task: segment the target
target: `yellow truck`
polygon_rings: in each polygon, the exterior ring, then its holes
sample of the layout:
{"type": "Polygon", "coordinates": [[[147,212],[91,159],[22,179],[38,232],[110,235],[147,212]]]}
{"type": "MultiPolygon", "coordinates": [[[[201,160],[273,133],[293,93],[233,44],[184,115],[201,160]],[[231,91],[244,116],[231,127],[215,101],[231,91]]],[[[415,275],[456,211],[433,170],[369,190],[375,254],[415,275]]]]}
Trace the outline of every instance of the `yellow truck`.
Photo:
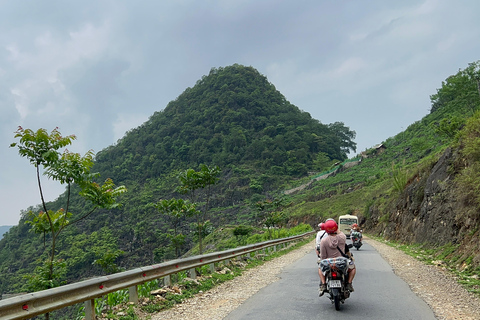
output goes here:
{"type": "Polygon", "coordinates": [[[357,223],[358,225],[358,217],[353,215],[345,215],[339,216],[338,220],[338,224],[339,230],[343,232],[348,237],[346,238],[350,239],[350,232],[352,224],[357,223]]]}

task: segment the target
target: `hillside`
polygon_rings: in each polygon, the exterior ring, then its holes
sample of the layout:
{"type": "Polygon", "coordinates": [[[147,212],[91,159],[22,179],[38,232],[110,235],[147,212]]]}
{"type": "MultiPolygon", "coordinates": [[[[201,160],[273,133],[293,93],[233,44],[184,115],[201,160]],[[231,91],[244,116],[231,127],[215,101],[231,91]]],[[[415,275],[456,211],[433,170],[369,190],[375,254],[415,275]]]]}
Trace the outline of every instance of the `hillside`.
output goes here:
{"type": "MultiPolygon", "coordinates": [[[[123,207],[108,211],[101,210],[65,230],[58,240],[58,257],[68,262],[66,279],[72,281],[106,272],[93,261],[107,261],[112,265],[127,269],[174,258],[175,252],[170,245],[171,222],[153,207],[159,200],[182,196],[174,192],[179,183],[177,175],[187,169],[198,170],[201,164],[220,167],[220,181],[214,186],[209,217],[209,230],[228,224],[256,224],[254,203],[276,194],[285,182],[305,175],[310,171],[321,171],[333,162],[345,160],[349,151],[355,151],[355,133],[342,123],[323,124],[287,101],[264,76],[252,67],[235,65],[224,68],[214,68],[192,88],[188,88],[162,110],[152,115],[146,123],[130,131],[115,144],[99,152],[96,156],[93,171],[99,172],[101,179],[112,178],[116,185],[125,185],[128,191],[121,199],[123,207]]],[[[29,232],[30,227],[26,222],[26,215],[19,222],[0,243],[0,292],[23,290],[23,275],[30,272],[45,258],[47,249],[42,236],[29,232]]],[[[181,220],[180,232],[185,235],[184,253],[195,244],[194,217],[181,220]]],[[[78,215],[89,210],[89,205],[78,195],[70,201],[70,211],[78,215]]],[[[66,193],[51,204],[52,208],[59,209],[65,204],[66,193]]]]}
{"type": "Polygon", "coordinates": [[[308,189],[292,196],[296,205],[290,208],[291,223],[307,222],[313,225],[326,218],[351,213],[358,215],[366,232],[406,244],[419,244],[425,249],[435,249],[432,259],[448,259],[452,263],[451,267],[460,269],[470,274],[478,273],[480,266],[479,242],[480,216],[480,83],[479,61],[446,79],[436,93],[431,96],[432,106],[430,114],[409,126],[405,131],[383,141],[382,148],[373,148],[362,154],[362,160],[359,165],[342,171],[331,177],[311,183],[308,189]]]}

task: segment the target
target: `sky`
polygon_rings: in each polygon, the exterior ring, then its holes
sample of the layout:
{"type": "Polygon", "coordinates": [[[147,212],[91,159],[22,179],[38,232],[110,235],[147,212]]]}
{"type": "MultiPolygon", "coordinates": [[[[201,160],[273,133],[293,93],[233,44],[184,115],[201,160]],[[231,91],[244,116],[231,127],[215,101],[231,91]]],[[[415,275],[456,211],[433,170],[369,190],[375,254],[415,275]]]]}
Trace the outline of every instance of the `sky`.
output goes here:
{"type": "MultiPolygon", "coordinates": [[[[340,121],[356,132],[357,154],[397,134],[429,113],[430,99],[446,78],[480,59],[480,0],[408,0],[396,1],[374,0],[319,0],[289,1],[267,0],[152,0],[136,1],[114,0],[77,1],[61,0],[32,0],[14,1],[0,0],[0,177],[0,225],[17,225],[21,211],[41,203],[34,168],[11,147],[18,126],[35,130],[42,128],[50,131],[57,127],[63,135],[75,134],[77,138],[68,149],[83,154],[89,150],[96,152],[116,143],[129,130],[139,126],[155,112],[159,111],[212,69],[237,63],[257,69],[293,104],[324,124],[340,121]]],[[[43,177],[46,200],[54,200],[65,188],[43,177]]]]}

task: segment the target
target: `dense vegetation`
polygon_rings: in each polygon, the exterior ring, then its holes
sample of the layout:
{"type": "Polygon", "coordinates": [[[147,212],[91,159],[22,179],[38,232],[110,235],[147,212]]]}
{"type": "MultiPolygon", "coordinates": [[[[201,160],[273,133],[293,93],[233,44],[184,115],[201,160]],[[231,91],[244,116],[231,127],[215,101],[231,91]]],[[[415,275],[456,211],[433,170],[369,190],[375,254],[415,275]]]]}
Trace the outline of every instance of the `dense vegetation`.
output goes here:
{"type": "MultiPolygon", "coordinates": [[[[145,123],[129,132],[115,144],[99,152],[95,157],[92,172],[99,172],[102,179],[111,178],[116,184],[125,186],[128,192],[121,197],[122,207],[109,210],[101,209],[63,231],[56,241],[56,258],[66,260],[66,280],[73,281],[86,277],[152,263],[173,258],[194,248],[200,236],[205,237],[218,227],[230,224],[260,227],[266,220],[271,226],[284,224],[286,217],[278,213],[278,207],[259,210],[253,205],[261,200],[266,204],[277,195],[285,182],[305,175],[310,171],[321,171],[332,163],[346,159],[348,152],[355,150],[355,133],[342,123],[323,124],[287,101],[266,78],[253,68],[235,65],[229,67],[213,69],[192,88],[188,88],[176,99],[168,104],[163,111],[158,111],[145,123]],[[160,199],[188,198],[176,190],[181,184],[182,173],[201,169],[203,164],[220,169],[219,181],[211,188],[211,199],[208,205],[202,201],[208,189],[195,190],[199,209],[208,208],[203,221],[197,220],[198,215],[183,216],[173,225],[172,220],[159,209],[160,199]]],[[[23,213],[20,224],[12,228],[0,243],[0,292],[25,290],[23,275],[30,273],[45,260],[48,254],[43,237],[29,232],[30,211],[37,214],[43,208],[30,208],[23,213]]],[[[55,212],[68,203],[70,212],[81,217],[93,207],[80,196],[73,196],[82,190],[72,185],[72,198],[68,199],[69,193],[63,194],[48,207],[55,212]]],[[[244,232],[246,237],[262,230],[232,228],[244,232]]],[[[206,250],[214,250],[213,245],[206,243],[206,250]]]]}

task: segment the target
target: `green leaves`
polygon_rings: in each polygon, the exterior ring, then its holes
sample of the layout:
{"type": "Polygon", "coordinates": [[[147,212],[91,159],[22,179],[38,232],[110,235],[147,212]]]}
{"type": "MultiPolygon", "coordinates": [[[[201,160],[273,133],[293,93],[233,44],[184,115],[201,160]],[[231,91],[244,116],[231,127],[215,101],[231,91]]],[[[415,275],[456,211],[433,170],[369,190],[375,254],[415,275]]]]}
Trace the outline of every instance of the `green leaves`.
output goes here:
{"type": "Polygon", "coordinates": [[[475,61],[477,62],[469,63],[468,67],[449,77],[443,82],[441,88],[437,89],[437,93],[430,96],[432,106],[430,112],[432,113],[436,112],[457,111],[461,116],[466,112],[473,112],[480,104],[480,61],[475,61]]]}
{"type": "Polygon", "coordinates": [[[51,261],[43,261],[41,265],[36,267],[34,272],[23,277],[27,280],[27,290],[32,291],[37,291],[44,290],[56,287],[62,285],[66,284],[65,278],[67,270],[66,262],[62,259],[51,261]]]}
{"type": "Polygon", "coordinates": [[[185,194],[192,192],[198,189],[201,189],[214,184],[219,180],[218,175],[220,174],[220,170],[218,166],[208,167],[207,165],[203,164],[198,172],[193,169],[188,169],[182,172],[178,176],[179,181],[180,179],[181,185],[175,190],[180,193],[185,194]]]}
{"type": "Polygon", "coordinates": [[[18,146],[20,155],[27,158],[33,165],[37,166],[41,165],[48,166],[53,165],[61,157],[57,150],[67,146],[76,138],[74,135],[63,137],[56,127],[49,135],[45,129],[41,128],[35,132],[30,129],[24,129],[19,126],[14,137],[20,139],[19,143],[12,143],[9,147],[14,147],[18,146]]]}
{"type": "Polygon", "coordinates": [[[112,209],[121,205],[115,202],[119,195],[127,191],[127,189],[123,186],[115,187],[112,179],[108,178],[102,185],[92,181],[84,182],[80,195],[91,202],[96,206],[107,209],[112,209]]]}
{"type": "Polygon", "coordinates": [[[256,202],[255,207],[259,213],[261,219],[261,223],[268,229],[270,237],[271,239],[273,236],[271,230],[281,226],[286,222],[287,218],[286,214],[284,213],[283,208],[288,205],[287,201],[283,198],[276,198],[272,200],[268,199],[263,201],[256,202]]]}
{"type": "Polygon", "coordinates": [[[58,181],[62,184],[71,183],[75,183],[81,186],[85,185],[97,175],[95,174],[90,174],[90,168],[92,167],[94,154],[92,150],[90,150],[83,156],[77,153],[72,153],[65,149],[65,152],[53,163],[49,165],[46,169],[45,175],[54,180],[58,181]]]}
{"type": "MultiPolygon", "coordinates": [[[[19,141],[11,144],[10,147],[18,147],[19,153],[22,157],[26,157],[36,168],[38,185],[40,192],[43,210],[37,214],[32,211],[28,213],[30,219],[25,222],[31,225],[31,230],[36,233],[43,233],[45,242],[45,233],[51,233],[51,248],[49,258],[42,267],[38,267],[35,273],[29,276],[30,287],[34,289],[44,289],[54,287],[63,282],[59,281],[66,273],[66,264],[55,259],[57,238],[63,229],[70,224],[81,220],[88,216],[97,208],[113,209],[120,205],[115,201],[118,196],[127,191],[124,186],[116,187],[111,179],[106,179],[102,186],[92,180],[99,175],[90,173],[93,162],[94,153],[90,150],[83,156],[77,153],[72,153],[65,149],[62,154],[59,149],[68,146],[75,138],[74,134],[63,138],[57,127],[49,133],[44,129],[32,130],[19,127],[15,134],[19,141]],[[52,210],[47,208],[47,204],[44,199],[40,175],[40,167],[44,168],[44,174],[51,179],[67,185],[65,209],[52,210]],[[93,210],[82,214],[73,222],[69,220],[73,215],[69,210],[71,184],[77,184],[80,188],[80,195],[94,204],[93,210]]],[[[104,263],[109,263],[108,258],[104,263]]]]}
{"type": "Polygon", "coordinates": [[[62,208],[54,212],[55,211],[50,210],[46,213],[41,211],[37,214],[31,211],[27,212],[31,220],[27,220],[26,223],[32,225],[31,231],[39,234],[52,231],[56,233],[69,223],[68,218],[71,217],[72,213],[67,212],[62,208]]]}
{"type": "Polygon", "coordinates": [[[187,201],[182,199],[177,199],[173,198],[168,200],[164,199],[159,201],[155,206],[160,213],[167,215],[171,217],[178,218],[185,216],[191,216],[197,213],[196,204],[187,201]]]}

